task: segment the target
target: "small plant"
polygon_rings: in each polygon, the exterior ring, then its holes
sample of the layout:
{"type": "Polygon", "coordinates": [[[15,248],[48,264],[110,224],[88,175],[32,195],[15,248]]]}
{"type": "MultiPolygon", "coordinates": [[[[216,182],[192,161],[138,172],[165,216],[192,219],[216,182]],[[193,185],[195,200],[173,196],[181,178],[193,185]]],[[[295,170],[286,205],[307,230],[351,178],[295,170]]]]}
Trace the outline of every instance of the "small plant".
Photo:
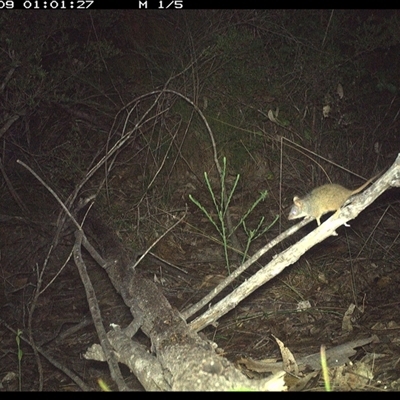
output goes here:
{"type": "Polygon", "coordinates": [[[101,378],[98,379],[98,384],[100,388],[103,392],[111,392],[111,389],[110,388],[105,381],[101,378]]]}
{"type": "Polygon", "coordinates": [[[246,223],[246,219],[259,203],[267,197],[267,191],[263,191],[242,217],[237,225],[233,228],[232,232],[228,232],[226,221],[226,215],[228,211],[230,203],[240,178],[239,173],[235,180],[231,192],[224,196],[226,172],[226,159],[224,156],[223,161],[222,172],[220,176],[221,192],[219,199],[217,199],[206,172],[204,174],[207,187],[212,199],[217,215],[217,220],[214,220],[210,212],[206,210],[204,206],[190,194],[189,196],[190,200],[200,209],[215,228],[222,240],[225,259],[228,271],[230,274],[230,262],[228,254],[230,236],[235,233],[241,225],[247,237],[245,248],[242,254],[242,262],[246,259],[251,242],[259,237],[267,231],[276,221],[278,217],[267,227],[262,230],[262,225],[264,221],[264,217],[261,218],[256,228],[252,230],[247,227],[246,223]]]}
{"type": "Polygon", "coordinates": [[[324,384],[326,392],[330,392],[331,390],[330,380],[329,375],[329,371],[327,363],[325,346],[323,345],[322,345],[320,350],[321,360],[321,364],[323,375],[324,384]]]}
{"type": "Polygon", "coordinates": [[[21,344],[21,340],[20,337],[22,334],[22,330],[18,329],[17,332],[16,338],[18,353],[17,351],[18,363],[18,367],[19,387],[19,391],[22,391],[22,374],[21,363],[23,355],[23,352],[20,345],[21,344]]]}

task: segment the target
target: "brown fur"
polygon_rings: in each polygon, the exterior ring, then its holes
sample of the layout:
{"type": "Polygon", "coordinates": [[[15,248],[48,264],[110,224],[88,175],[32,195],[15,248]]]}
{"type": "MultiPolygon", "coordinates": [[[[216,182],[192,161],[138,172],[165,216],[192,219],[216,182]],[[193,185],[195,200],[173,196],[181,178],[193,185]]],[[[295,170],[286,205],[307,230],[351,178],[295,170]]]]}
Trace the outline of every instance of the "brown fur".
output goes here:
{"type": "Polygon", "coordinates": [[[289,214],[288,219],[291,220],[303,217],[314,217],[319,225],[321,224],[320,220],[321,216],[328,212],[337,211],[346,201],[351,196],[360,192],[374,180],[377,177],[375,176],[355,190],[350,190],[338,184],[328,184],[315,188],[308,194],[302,198],[295,196],[293,200],[293,205],[289,214]]]}

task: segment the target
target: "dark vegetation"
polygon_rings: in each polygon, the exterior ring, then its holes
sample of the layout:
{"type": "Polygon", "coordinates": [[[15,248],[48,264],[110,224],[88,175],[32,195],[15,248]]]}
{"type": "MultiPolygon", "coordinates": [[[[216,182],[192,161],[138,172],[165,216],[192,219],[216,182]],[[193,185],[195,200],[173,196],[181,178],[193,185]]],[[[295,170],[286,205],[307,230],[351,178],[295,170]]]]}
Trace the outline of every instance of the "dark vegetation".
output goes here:
{"type": "MultiPolygon", "coordinates": [[[[156,281],[171,304],[180,311],[199,300],[243,259],[228,247],[240,242],[242,254],[250,255],[289,226],[286,216],[294,194],[304,194],[314,187],[332,181],[353,188],[393,163],[400,149],[400,16],[398,11],[260,10],[203,10],[170,12],[154,11],[29,12],[15,11],[0,13],[0,277],[0,386],[5,390],[78,390],[60,370],[43,360],[41,376],[33,348],[23,341],[20,369],[18,361],[17,330],[76,373],[94,390],[100,377],[115,389],[104,364],[80,357],[92,343],[97,342],[82,284],[70,254],[74,240],[71,230],[62,227],[63,210],[47,189],[18,160],[32,168],[73,212],[80,198],[94,197],[94,205],[86,210],[88,223],[94,215],[113,231],[135,260],[188,210],[183,222],[164,236],[137,267],[142,273],[156,281]],[[221,166],[227,160],[224,183],[233,194],[228,208],[234,228],[265,190],[267,194],[232,235],[217,231],[189,194],[215,219],[215,205],[205,181],[204,171],[219,202],[222,182],[214,160],[215,152],[221,166]],[[214,145],[200,113],[205,117],[213,134],[214,145]],[[260,233],[249,241],[251,229],[260,233]],[[278,214],[280,220],[267,230],[278,214]],[[80,329],[74,332],[69,329],[80,324],[80,329]]],[[[381,343],[361,349],[351,360],[370,372],[372,380],[349,383],[345,372],[332,369],[332,378],[338,389],[400,389],[400,374],[398,333],[400,328],[399,191],[392,188],[345,229],[304,255],[302,259],[256,292],[204,333],[224,350],[228,359],[280,357],[273,334],[295,352],[306,354],[318,352],[321,343],[329,347],[376,332],[381,343]],[[352,302],[364,310],[351,333],[342,333],[342,317],[352,302]],[[299,301],[310,300],[311,308],[301,313],[297,312],[299,301]],[[364,358],[372,353],[378,357],[373,364],[364,358]]],[[[117,319],[129,324],[129,313],[102,271],[94,263],[89,269],[106,327],[117,319]]],[[[308,388],[323,387],[318,374],[308,388]]],[[[314,221],[305,230],[315,228],[314,221]]]]}

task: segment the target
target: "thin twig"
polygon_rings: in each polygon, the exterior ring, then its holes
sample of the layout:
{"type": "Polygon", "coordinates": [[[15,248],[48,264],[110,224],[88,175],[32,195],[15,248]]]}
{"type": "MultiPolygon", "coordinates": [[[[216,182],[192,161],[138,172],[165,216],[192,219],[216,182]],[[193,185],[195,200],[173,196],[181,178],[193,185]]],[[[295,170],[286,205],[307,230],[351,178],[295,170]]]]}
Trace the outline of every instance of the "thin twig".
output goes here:
{"type": "Polygon", "coordinates": [[[76,239],[73,251],[75,263],[77,266],[82,282],[84,286],[90,310],[98,336],[108,364],[112,378],[117,385],[120,391],[127,391],[129,389],[124,380],[122,375],[111,345],[107,337],[106,331],[104,327],[100,310],[95,291],[87,273],[87,269],[82,257],[81,250],[83,235],[83,231],[81,230],[76,231],[76,239]]]}
{"type": "Polygon", "coordinates": [[[82,230],[82,228],[80,225],[72,215],[68,209],[61,200],[51,187],[44,182],[43,179],[38,176],[35,171],[33,171],[30,167],[20,160],[18,158],[17,163],[18,163],[23,166],[37,178],[47,190],[51,193],[67,214],[78,229],[78,230],[82,230]]]}
{"type": "MultiPolygon", "coordinates": [[[[62,365],[39,346],[35,346],[27,339],[22,335],[19,337],[26,343],[33,348],[35,347],[40,354],[45,358],[52,364],[66,375],[80,388],[84,391],[89,391],[94,390],[84,382],[73,372],[69,369],[62,365]]],[[[7,329],[17,335],[17,332],[4,321],[0,317],[0,323],[4,324],[7,329]]]]}
{"type": "Polygon", "coordinates": [[[167,232],[168,233],[178,225],[185,217],[187,213],[187,206],[184,215],[174,224],[170,227],[158,238],[154,241],[140,257],[135,263],[132,267],[132,269],[135,269],[136,267],[145,257],[151,250],[162,238],[166,236],[167,232]]]}
{"type": "Polygon", "coordinates": [[[0,160],[0,170],[2,174],[8,188],[8,189],[13,197],[24,213],[28,213],[28,209],[27,208],[20,198],[17,193],[14,189],[12,184],[7,175],[2,162],[1,157],[0,160]]]}

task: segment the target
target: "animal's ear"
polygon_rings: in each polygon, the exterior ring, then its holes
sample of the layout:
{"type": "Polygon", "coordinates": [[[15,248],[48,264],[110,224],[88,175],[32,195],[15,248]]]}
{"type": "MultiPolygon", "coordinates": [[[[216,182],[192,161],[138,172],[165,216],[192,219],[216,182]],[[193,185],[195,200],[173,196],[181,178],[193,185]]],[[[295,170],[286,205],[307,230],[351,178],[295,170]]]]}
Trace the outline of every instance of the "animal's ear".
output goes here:
{"type": "Polygon", "coordinates": [[[293,199],[293,203],[297,206],[300,206],[302,202],[300,198],[297,196],[296,195],[293,199]]]}

